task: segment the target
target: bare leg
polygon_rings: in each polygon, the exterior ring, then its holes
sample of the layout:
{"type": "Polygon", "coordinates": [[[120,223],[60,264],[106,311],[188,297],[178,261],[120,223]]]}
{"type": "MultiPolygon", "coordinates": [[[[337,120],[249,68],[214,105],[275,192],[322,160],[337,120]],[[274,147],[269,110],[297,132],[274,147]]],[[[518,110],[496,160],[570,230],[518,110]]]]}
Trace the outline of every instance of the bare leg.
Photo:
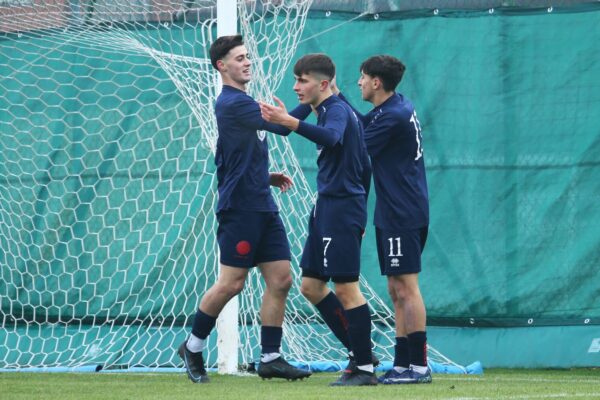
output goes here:
{"type": "Polygon", "coordinates": [[[388,276],[388,291],[393,302],[396,316],[396,335],[400,337],[418,331],[425,331],[426,327],[426,311],[419,287],[418,282],[418,274],[406,274],[408,275],[388,276]]]}
{"type": "Polygon", "coordinates": [[[218,316],[228,301],[240,292],[243,288],[249,270],[245,268],[232,267],[221,264],[219,277],[215,283],[204,295],[200,303],[199,308],[202,312],[214,317],[218,316]]]}
{"type": "Polygon", "coordinates": [[[301,291],[302,295],[313,305],[319,304],[331,291],[328,287],[326,283],[318,279],[309,277],[302,277],[301,291]]]}
{"type": "Polygon", "coordinates": [[[263,296],[263,300],[261,308],[261,320],[263,326],[274,326],[281,327],[283,323],[286,301],[288,293],[292,283],[289,261],[285,260],[271,262],[261,263],[259,267],[266,284],[266,288],[263,296]]]}

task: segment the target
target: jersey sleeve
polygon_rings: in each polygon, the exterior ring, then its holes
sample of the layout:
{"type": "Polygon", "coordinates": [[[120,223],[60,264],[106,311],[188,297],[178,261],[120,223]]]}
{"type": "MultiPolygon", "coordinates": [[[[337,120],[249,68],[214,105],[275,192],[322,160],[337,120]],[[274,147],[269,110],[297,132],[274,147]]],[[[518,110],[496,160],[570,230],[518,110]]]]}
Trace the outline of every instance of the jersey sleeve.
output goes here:
{"type": "Polygon", "coordinates": [[[361,177],[361,181],[365,191],[365,197],[369,198],[368,197],[370,190],[370,186],[372,175],[372,169],[370,159],[367,152],[365,147],[363,147],[362,156],[363,173],[361,177]]]}
{"type": "MultiPolygon", "coordinates": [[[[234,104],[236,107],[235,111],[238,121],[243,125],[254,130],[265,130],[279,135],[286,136],[292,132],[283,126],[265,121],[262,117],[259,104],[255,100],[248,96],[246,96],[234,104]]],[[[309,105],[300,105],[288,113],[299,120],[305,120],[310,114],[312,110],[309,105]]]]}
{"type": "Polygon", "coordinates": [[[319,126],[300,121],[298,128],[296,132],[315,143],[327,147],[332,147],[339,143],[343,143],[343,135],[348,122],[348,115],[344,108],[338,105],[339,106],[332,106],[327,112],[325,123],[323,126],[319,126]]]}
{"type": "Polygon", "coordinates": [[[375,156],[386,147],[396,129],[402,129],[401,119],[398,115],[388,112],[384,112],[375,116],[374,116],[370,123],[365,127],[364,134],[364,138],[368,153],[371,157],[375,156]]]}
{"type": "MultiPolygon", "coordinates": [[[[289,112],[289,116],[290,115],[296,118],[301,121],[305,120],[309,116],[313,109],[308,105],[301,104],[289,112]]],[[[261,129],[267,130],[273,133],[280,135],[286,136],[290,134],[291,130],[281,125],[275,124],[265,121],[264,122],[264,127],[261,129]]]]}

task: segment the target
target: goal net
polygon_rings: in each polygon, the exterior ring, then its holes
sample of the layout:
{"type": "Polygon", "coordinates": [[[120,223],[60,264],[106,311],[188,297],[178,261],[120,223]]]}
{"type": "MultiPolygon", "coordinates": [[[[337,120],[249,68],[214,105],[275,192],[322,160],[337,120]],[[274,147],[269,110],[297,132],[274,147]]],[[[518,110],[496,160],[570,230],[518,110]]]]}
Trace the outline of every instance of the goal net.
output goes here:
{"type": "MultiPolygon", "coordinates": [[[[218,271],[214,210],[217,198],[214,156],[217,129],[212,106],[219,90],[218,77],[210,65],[207,48],[216,37],[217,16],[214,1],[134,0],[29,1],[0,0],[0,239],[0,369],[46,368],[143,368],[182,367],[174,351],[187,335],[201,296],[214,282],[218,271]]],[[[292,175],[296,188],[289,194],[275,196],[288,231],[293,257],[294,280],[284,324],[284,354],[295,361],[344,360],[346,354],[299,292],[298,260],[306,233],[306,222],[314,197],[287,139],[269,134],[271,169],[292,175]]],[[[255,64],[249,94],[258,99],[271,99],[287,71],[306,22],[311,0],[238,1],[239,26],[255,64]]],[[[239,364],[250,364],[259,356],[259,309],[264,286],[254,269],[239,299],[239,364]]],[[[363,279],[362,286],[375,313],[373,338],[376,353],[383,359],[393,358],[393,312],[363,279]]],[[[216,366],[216,334],[212,335],[206,355],[209,366],[216,366]]],[[[448,365],[454,364],[430,347],[430,360],[448,365]]]]}

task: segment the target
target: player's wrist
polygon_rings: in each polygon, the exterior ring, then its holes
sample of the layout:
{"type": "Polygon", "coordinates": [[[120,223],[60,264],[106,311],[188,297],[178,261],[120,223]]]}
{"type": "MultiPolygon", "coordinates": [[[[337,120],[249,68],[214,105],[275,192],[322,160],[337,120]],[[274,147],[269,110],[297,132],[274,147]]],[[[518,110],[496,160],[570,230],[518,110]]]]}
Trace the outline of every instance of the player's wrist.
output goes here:
{"type": "Polygon", "coordinates": [[[288,115],[285,120],[284,125],[287,128],[293,131],[295,131],[298,129],[299,125],[299,120],[296,118],[292,116],[288,115]]]}

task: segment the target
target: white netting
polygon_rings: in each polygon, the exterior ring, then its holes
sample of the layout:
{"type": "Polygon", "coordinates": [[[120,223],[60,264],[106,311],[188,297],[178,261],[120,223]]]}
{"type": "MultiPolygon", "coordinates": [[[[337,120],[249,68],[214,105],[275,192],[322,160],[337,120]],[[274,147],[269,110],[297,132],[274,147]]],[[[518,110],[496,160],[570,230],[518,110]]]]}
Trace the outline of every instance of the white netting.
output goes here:
{"type": "MultiPolygon", "coordinates": [[[[70,1],[0,1],[0,166],[0,308],[4,333],[0,335],[0,368],[101,365],[106,368],[180,366],[174,351],[186,335],[201,294],[215,281],[217,268],[214,209],[216,198],[216,183],[213,156],[217,130],[212,107],[218,90],[217,74],[210,65],[207,49],[215,37],[216,16],[213,1],[122,0],[70,1]]],[[[238,10],[241,29],[254,62],[254,75],[249,94],[258,99],[271,99],[288,68],[303,30],[311,0],[285,1],[240,1],[238,10]]],[[[344,351],[300,294],[298,268],[293,268],[295,276],[284,327],[284,350],[288,358],[301,361],[344,360],[344,351]]],[[[298,263],[306,232],[306,221],[314,198],[287,139],[269,135],[272,170],[283,171],[294,178],[295,188],[289,195],[276,195],[289,235],[295,267],[298,263]]],[[[253,271],[240,298],[240,363],[247,363],[258,357],[259,312],[263,286],[257,272],[253,271]]],[[[372,309],[377,310],[374,338],[378,355],[390,360],[393,349],[392,312],[363,279],[362,284],[372,309]]],[[[216,348],[210,345],[206,357],[214,364],[216,348]]]]}

